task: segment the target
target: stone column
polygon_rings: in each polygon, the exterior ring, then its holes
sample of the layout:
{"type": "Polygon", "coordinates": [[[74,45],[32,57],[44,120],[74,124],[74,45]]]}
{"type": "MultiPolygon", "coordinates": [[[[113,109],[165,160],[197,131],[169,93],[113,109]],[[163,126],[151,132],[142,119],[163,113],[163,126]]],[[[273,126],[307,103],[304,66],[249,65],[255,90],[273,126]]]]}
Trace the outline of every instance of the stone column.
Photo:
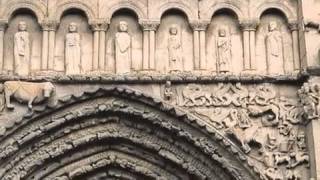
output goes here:
{"type": "Polygon", "coordinates": [[[0,21],[0,72],[4,71],[3,70],[4,60],[4,33],[7,26],[7,22],[5,21],[0,21]]]}
{"type": "Polygon", "coordinates": [[[255,40],[256,35],[257,21],[245,21],[240,23],[243,35],[243,54],[244,62],[243,67],[245,71],[250,71],[256,69],[256,38],[255,40]]]}
{"type": "Polygon", "coordinates": [[[55,39],[56,32],[58,25],[58,23],[54,21],[50,21],[49,23],[48,21],[48,41],[49,39],[48,46],[48,61],[47,66],[49,71],[54,71],[54,64],[55,48],[55,43],[56,37],[55,39]]]}
{"type": "Polygon", "coordinates": [[[106,52],[106,33],[108,29],[109,25],[106,23],[102,23],[100,24],[99,41],[99,69],[100,71],[104,71],[105,69],[105,62],[106,56],[105,58],[106,52]]]}
{"type": "Polygon", "coordinates": [[[44,71],[48,70],[48,60],[49,42],[49,37],[50,25],[50,21],[46,20],[45,20],[41,23],[42,33],[42,44],[41,61],[41,70],[44,71]]]}
{"type": "Polygon", "coordinates": [[[98,24],[96,23],[90,24],[91,26],[91,28],[93,32],[93,55],[92,59],[93,57],[92,66],[92,71],[98,71],[99,67],[99,36],[100,38],[99,29],[100,29],[98,24]]]}
{"type": "Polygon", "coordinates": [[[294,66],[294,70],[299,70],[300,68],[300,58],[299,47],[299,43],[298,30],[299,30],[298,26],[298,22],[290,22],[289,25],[289,27],[291,31],[292,36],[293,54],[294,66]]]}
{"type": "Polygon", "coordinates": [[[161,22],[155,21],[148,21],[146,22],[142,22],[143,34],[143,62],[142,66],[144,71],[156,70],[155,69],[155,63],[156,37],[156,31],[160,23],[161,22]]]}
{"type": "Polygon", "coordinates": [[[193,30],[194,57],[194,68],[197,70],[207,70],[206,53],[206,30],[208,26],[209,22],[195,22],[190,24],[193,30]]]}
{"type": "Polygon", "coordinates": [[[105,69],[106,63],[106,32],[109,26],[109,25],[106,21],[99,19],[94,21],[90,24],[90,25],[93,32],[93,54],[92,71],[97,72],[106,70],[105,69]]]}

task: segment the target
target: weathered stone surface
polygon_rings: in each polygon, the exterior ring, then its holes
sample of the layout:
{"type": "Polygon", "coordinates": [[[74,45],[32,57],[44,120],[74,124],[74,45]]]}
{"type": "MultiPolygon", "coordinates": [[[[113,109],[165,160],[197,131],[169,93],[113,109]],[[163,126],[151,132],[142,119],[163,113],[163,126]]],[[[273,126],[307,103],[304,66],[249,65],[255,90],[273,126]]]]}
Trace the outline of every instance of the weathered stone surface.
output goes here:
{"type": "Polygon", "coordinates": [[[0,0],[0,179],[53,179],[60,180],[83,179],[178,179],[308,180],[320,178],[320,142],[319,138],[320,100],[320,80],[318,71],[320,66],[319,2],[315,0],[304,1],[248,0],[178,0],[172,1],[138,0],[132,1],[112,0],[0,0]]]}

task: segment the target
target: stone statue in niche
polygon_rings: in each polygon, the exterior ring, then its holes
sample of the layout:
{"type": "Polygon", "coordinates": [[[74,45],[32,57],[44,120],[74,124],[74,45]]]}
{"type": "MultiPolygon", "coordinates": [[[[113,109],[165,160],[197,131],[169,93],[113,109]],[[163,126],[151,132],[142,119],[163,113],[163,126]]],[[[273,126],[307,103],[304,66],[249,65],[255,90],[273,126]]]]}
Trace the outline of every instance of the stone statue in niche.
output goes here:
{"type": "Polygon", "coordinates": [[[283,52],[283,48],[282,35],[278,28],[277,22],[273,21],[271,21],[268,26],[268,31],[269,31],[266,38],[267,65],[269,75],[270,74],[283,74],[284,72],[283,52]]]}
{"type": "Polygon", "coordinates": [[[72,22],[73,23],[70,23],[68,28],[69,31],[66,36],[65,43],[65,60],[66,74],[69,75],[76,74],[80,74],[82,69],[81,62],[81,54],[80,39],[80,35],[78,32],[78,27],[76,23],[72,22]]]}
{"type": "Polygon", "coordinates": [[[169,57],[169,71],[172,72],[178,72],[183,70],[183,59],[182,55],[183,51],[182,50],[182,46],[180,38],[178,34],[178,29],[177,25],[172,25],[169,29],[168,49],[169,57]]]}
{"type": "Polygon", "coordinates": [[[118,31],[115,36],[115,49],[116,73],[130,73],[131,69],[131,50],[132,52],[131,45],[131,37],[128,32],[128,26],[127,22],[123,21],[121,21],[119,22],[118,31]]]}
{"type": "Polygon", "coordinates": [[[217,66],[218,72],[223,73],[225,73],[230,72],[231,60],[231,41],[229,36],[227,32],[227,28],[224,27],[220,27],[218,31],[218,36],[216,41],[217,49],[217,66]]]}
{"type": "Polygon", "coordinates": [[[30,43],[29,34],[27,31],[27,26],[26,22],[22,21],[18,23],[18,31],[14,36],[14,59],[15,73],[18,75],[23,76],[27,76],[29,75],[30,65],[30,43]]]}

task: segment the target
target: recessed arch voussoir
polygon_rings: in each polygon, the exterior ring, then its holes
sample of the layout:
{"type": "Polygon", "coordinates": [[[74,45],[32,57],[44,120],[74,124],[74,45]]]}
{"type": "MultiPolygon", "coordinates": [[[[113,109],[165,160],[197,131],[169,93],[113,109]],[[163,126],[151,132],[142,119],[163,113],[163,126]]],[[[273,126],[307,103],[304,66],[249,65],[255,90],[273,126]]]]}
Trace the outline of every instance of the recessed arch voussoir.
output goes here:
{"type": "Polygon", "coordinates": [[[224,168],[232,174],[235,170],[232,165],[226,162],[236,163],[237,169],[243,169],[238,172],[243,173],[239,178],[234,174],[235,178],[240,179],[256,179],[258,176],[257,172],[250,170],[251,165],[247,163],[244,155],[237,146],[227,139],[226,139],[215,129],[211,125],[206,123],[200,119],[189,114],[180,109],[156,99],[138,92],[128,89],[119,88],[111,87],[113,88],[100,89],[90,92],[86,92],[81,95],[72,95],[66,98],[59,100],[55,107],[47,107],[42,109],[37,112],[29,119],[22,119],[18,125],[6,128],[5,136],[0,139],[0,147],[6,147],[1,149],[0,158],[4,159],[9,158],[14,154],[18,152],[20,147],[27,143],[32,142],[45,133],[49,132],[50,128],[54,128],[73,119],[78,119],[85,116],[95,115],[99,112],[113,112],[117,114],[124,114],[128,116],[140,116],[142,119],[147,120],[158,126],[169,130],[173,133],[177,135],[177,138],[186,138],[195,147],[211,158],[215,162],[221,162],[220,166],[224,168]],[[226,156],[221,160],[212,148],[212,142],[216,142],[219,147],[218,149],[224,150],[222,156],[226,156]],[[88,101],[96,101],[95,105],[86,109],[81,109],[82,103],[88,101]],[[62,109],[67,109],[69,106],[79,110],[64,115],[62,109]],[[190,133],[190,129],[197,130],[196,134],[201,135],[197,137],[192,137],[190,133]],[[38,131],[34,129],[30,134],[23,132],[23,129],[32,129],[32,127],[38,128],[38,131]],[[179,126],[173,122],[178,121],[185,125],[179,126]],[[47,122],[39,127],[39,122],[47,122]],[[50,119],[45,119],[48,117],[54,117],[50,119]]]}

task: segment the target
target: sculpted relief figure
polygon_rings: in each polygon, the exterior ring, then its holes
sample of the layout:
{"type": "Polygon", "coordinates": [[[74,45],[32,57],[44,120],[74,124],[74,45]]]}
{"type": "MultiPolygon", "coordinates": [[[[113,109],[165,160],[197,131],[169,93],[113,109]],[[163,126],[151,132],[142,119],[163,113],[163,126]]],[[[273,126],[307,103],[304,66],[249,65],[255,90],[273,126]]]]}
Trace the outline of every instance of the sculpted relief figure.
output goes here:
{"type": "Polygon", "coordinates": [[[18,23],[18,31],[14,36],[14,56],[15,72],[16,74],[21,76],[25,76],[29,75],[30,57],[30,45],[29,34],[27,31],[27,26],[26,22],[22,21],[18,23]]]}
{"type": "Polygon", "coordinates": [[[76,23],[73,22],[69,24],[69,31],[66,36],[65,47],[65,57],[66,69],[66,73],[67,75],[74,74],[80,74],[82,69],[81,62],[81,56],[80,39],[80,35],[78,32],[78,28],[76,23]]]}
{"type": "Polygon", "coordinates": [[[183,59],[182,55],[183,51],[182,50],[182,46],[180,38],[178,34],[178,29],[176,25],[172,25],[169,30],[168,48],[169,58],[169,71],[171,72],[175,72],[182,71],[183,69],[183,59]]]}
{"type": "Polygon", "coordinates": [[[127,22],[123,21],[120,21],[119,24],[118,31],[115,36],[115,53],[116,69],[116,73],[130,73],[131,69],[131,44],[131,37],[128,32],[128,26],[127,22]]]}
{"type": "Polygon", "coordinates": [[[219,72],[221,73],[225,73],[230,72],[231,60],[231,43],[230,38],[227,34],[227,32],[226,28],[220,28],[218,31],[218,35],[216,45],[217,43],[217,67],[219,72]]]}
{"type": "Polygon", "coordinates": [[[267,65],[268,73],[271,74],[283,74],[284,72],[283,52],[282,34],[281,33],[278,29],[277,24],[275,21],[271,21],[269,24],[268,29],[269,31],[266,38],[267,56],[267,65]]]}
{"type": "MultiPolygon", "coordinates": [[[[14,105],[10,103],[12,99],[14,99],[19,102],[22,103],[27,103],[28,105],[29,110],[31,110],[34,104],[42,103],[46,100],[51,99],[50,103],[55,103],[53,100],[55,93],[55,88],[52,83],[48,82],[40,83],[27,82],[15,81],[8,81],[3,84],[6,106],[9,109],[14,109],[14,105]]],[[[55,104],[50,104],[53,105],[55,104]]]]}

